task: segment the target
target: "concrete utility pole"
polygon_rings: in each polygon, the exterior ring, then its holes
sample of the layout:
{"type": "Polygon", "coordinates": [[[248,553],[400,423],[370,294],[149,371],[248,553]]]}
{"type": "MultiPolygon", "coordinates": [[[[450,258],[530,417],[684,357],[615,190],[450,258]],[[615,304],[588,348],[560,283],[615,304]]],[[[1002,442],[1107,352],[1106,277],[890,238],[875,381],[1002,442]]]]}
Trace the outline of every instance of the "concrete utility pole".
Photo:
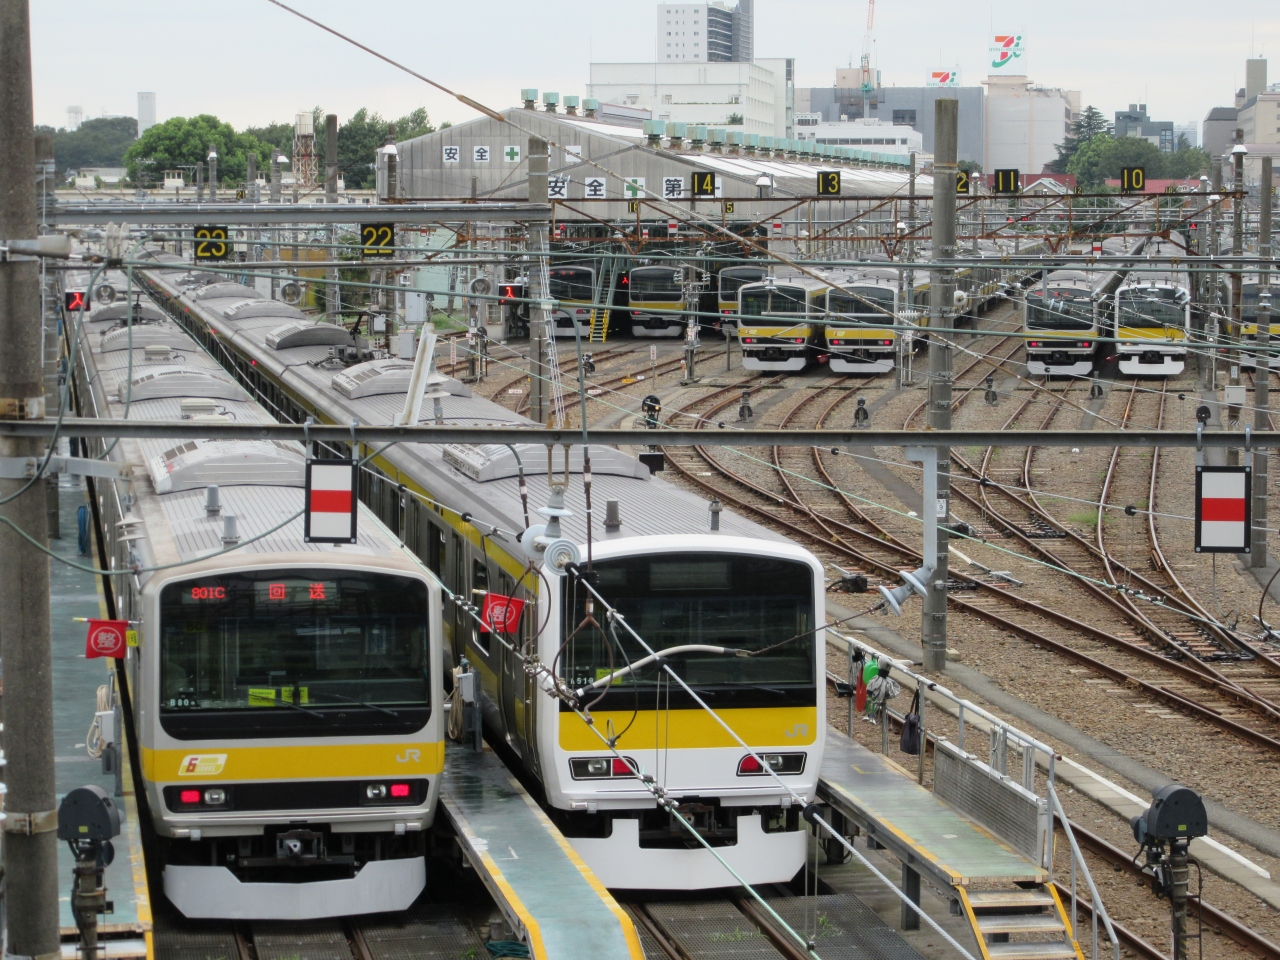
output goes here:
{"type": "Polygon", "coordinates": [[[253,152],[249,152],[246,157],[247,165],[245,194],[248,201],[256,203],[260,199],[257,195],[257,154],[253,152]]]}
{"type": "MultiPolygon", "coordinates": [[[[1257,343],[1257,362],[1255,368],[1255,430],[1266,430],[1270,428],[1269,380],[1270,376],[1270,353],[1269,348],[1272,305],[1270,301],[1270,272],[1273,190],[1273,158],[1265,155],[1261,160],[1259,240],[1259,254],[1261,265],[1258,274],[1257,343]]],[[[1268,450],[1260,449],[1254,453],[1252,485],[1253,498],[1250,564],[1255,568],[1265,568],[1267,564],[1268,476],[1268,450]]]]}
{"type": "MultiPolygon", "coordinates": [[[[952,299],[954,272],[947,262],[954,259],[956,251],[956,182],[958,135],[958,99],[940,99],[935,102],[935,158],[933,175],[932,236],[932,260],[934,265],[930,272],[930,321],[928,425],[930,429],[950,429],[952,396],[952,348],[949,335],[938,331],[954,327],[954,305],[952,299]]],[[[936,503],[923,503],[922,511],[935,511],[939,521],[936,558],[924,557],[924,565],[933,565],[935,571],[923,604],[922,639],[924,670],[932,672],[945,671],[947,639],[948,534],[944,525],[949,512],[950,470],[949,447],[938,449],[936,503]]]]}
{"type": "MultiPolygon", "coordinates": [[[[50,575],[48,558],[8,526],[0,526],[0,647],[5,676],[3,704],[4,746],[7,755],[5,840],[8,934],[7,955],[45,960],[60,957],[56,861],[57,845],[50,630],[50,575]]],[[[28,0],[0,0],[0,131],[0,238],[4,240],[30,240],[36,237],[36,199],[33,173],[34,145],[29,14],[28,0]]],[[[35,259],[0,260],[0,418],[20,420],[44,417],[45,405],[40,346],[39,265],[35,259]]],[[[0,506],[0,513],[37,543],[47,545],[44,484],[0,478],[0,499],[15,498],[0,506]]],[[[0,438],[0,456],[12,459],[41,456],[42,441],[0,438]]]]}
{"type": "MultiPolygon", "coordinates": [[[[1209,356],[1207,390],[1216,391],[1218,376],[1218,357],[1220,325],[1214,307],[1218,301],[1218,272],[1217,268],[1220,240],[1221,203],[1215,202],[1210,213],[1209,244],[1208,252],[1210,267],[1207,277],[1207,301],[1211,315],[1208,320],[1207,340],[1209,356]]],[[[1210,167],[1212,197],[1220,202],[1222,191],[1222,157],[1212,157],[1210,167]]]]}
{"type": "MultiPolygon", "coordinates": [[[[325,204],[337,203],[337,177],[338,167],[337,144],[337,115],[330,114],[325,117],[325,204]]],[[[340,302],[340,288],[338,284],[338,268],[326,268],[325,301],[326,321],[336,323],[339,312],[340,302]]],[[[332,246],[326,251],[326,259],[331,259],[336,255],[332,245],[336,242],[336,228],[331,225],[326,232],[326,242],[332,246]]]]}
{"type": "MultiPolygon", "coordinates": [[[[530,381],[530,418],[540,423],[546,423],[548,392],[546,388],[546,351],[548,347],[548,313],[539,303],[549,297],[549,291],[543,287],[543,260],[546,256],[548,239],[545,224],[537,223],[530,226],[531,256],[528,295],[535,302],[530,311],[530,346],[529,359],[530,381]]],[[[528,203],[548,204],[548,148],[546,140],[530,136],[528,146],[528,203]]]]}
{"type": "MultiPolygon", "coordinates": [[[[1230,278],[1230,309],[1237,333],[1228,348],[1229,385],[1240,386],[1240,367],[1239,332],[1241,320],[1242,278],[1241,259],[1243,255],[1244,166],[1245,150],[1243,144],[1243,130],[1238,128],[1236,132],[1236,144],[1232,151],[1233,175],[1233,189],[1236,193],[1232,203],[1233,224],[1232,229],[1232,264],[1230,278]]],[[[1240,422],[1242,410],[1240,406],[1233,404],[1227,407],[1227,427],[1240,422]]],[[[1232,448],[1228,452],[1227,461],[1229,465],[1238,465],[1240,461],[1240,452],[1232,448]]]]}

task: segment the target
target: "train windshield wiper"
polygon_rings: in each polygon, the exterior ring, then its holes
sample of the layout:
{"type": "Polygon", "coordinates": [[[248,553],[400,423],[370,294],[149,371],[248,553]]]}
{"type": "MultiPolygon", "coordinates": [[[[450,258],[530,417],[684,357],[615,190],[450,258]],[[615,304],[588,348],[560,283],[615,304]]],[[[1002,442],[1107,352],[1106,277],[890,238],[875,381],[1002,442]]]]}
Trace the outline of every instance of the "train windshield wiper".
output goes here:
{"type": "Polygon", "coordinates": [[[400,714],[379,705],[364,701],[343,696],[338,694],[320,690],[319,695],[330,697],[377,711],[398,719],[400,714]]]}
{"type": "Polygon", "coordinates": [[[291,699],[281,698],[273,700],[273,705],[284,705],[318,718],[325,719],[325,715],[317,711],[308,708],[296,703],[291,699]]]}
{"type": "Polygon", "coordinates": [[[598,689],[649,664],[675,654],[688,653],[706,653],[735,656],[748,656],[748,651],[736,648],[698,644],[687,644],[667,648],[642,658],[598,679],[592,683],[575,691],[576,695],[580,697],[591,690],[598,689]]]}

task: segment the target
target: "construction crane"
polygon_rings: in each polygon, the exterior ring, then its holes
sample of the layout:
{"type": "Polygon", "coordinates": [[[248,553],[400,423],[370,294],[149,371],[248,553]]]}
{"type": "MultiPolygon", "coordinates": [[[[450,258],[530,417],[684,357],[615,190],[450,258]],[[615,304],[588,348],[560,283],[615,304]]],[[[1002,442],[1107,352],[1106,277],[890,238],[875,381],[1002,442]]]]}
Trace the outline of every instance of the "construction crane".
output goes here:
{"type": "Polygon", "coordinates": [[[871,49],[873,41],[873,30],[875,7],[875,0],[868,0],[867,11],[867,21],[860,63],[861,73],[861,88],[863,104],[862,115],[864,119],[869,119],[870,103],[874,87],[871,71],[871,49]]]}

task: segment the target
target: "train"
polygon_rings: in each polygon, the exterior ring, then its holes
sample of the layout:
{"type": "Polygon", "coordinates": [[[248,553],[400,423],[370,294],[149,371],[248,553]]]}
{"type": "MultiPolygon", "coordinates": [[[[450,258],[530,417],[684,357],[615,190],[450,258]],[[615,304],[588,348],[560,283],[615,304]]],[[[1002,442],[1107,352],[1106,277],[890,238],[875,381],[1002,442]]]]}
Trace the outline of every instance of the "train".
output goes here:
{"type": "MultiPolygon", "coordinates": [[[[545,810],[598,878],[610,888],[704,889],[736,883],[702,840],[749,883],[789,882],[805,861],[805,833],[793,795],[814,798],[825,740],[824,575],[822,563],[804,548],[730,511],[712,512],[708,502],[651,474],[649,466],[614,448],[590,447],[592,513],[587,509],[583,447],[553,451],[533,438],[527,445],[403,444],[355,452],[372,456],[361,474],[360,496],[455,597],[480,606],[489,593],[526,603],[511,633],[482,632],[469,608],[452,602],[442,618],[445,670],[466,664],[479,675],[481,712],[490,743],[539,788],[545,810]],[[645,646],[590,601],[586,579],[645,641],[645,646]],[[756,752],[751,755],[698,705],[694,695],[712,702],[721,718],[756,752]],[[655,799],[650,787],[663,789],[698,833],[696,838],[655,799]],[[693,692],[671,679],[667,665],[693,692]]],[[[425,348],[419,330],[395,335],[405,349],[395,357],[333,325],[280,316],[279,305],[233,283],[191,284],[188,264],[168,253],[143,275],[150,293],[254,395],[266,397],[278,419],[294,422],[385,424],[403,410],[413,362],[402,358],[425,348]]],[[[429,422],[540,426],[437,375],[429,422]]]]}
{"type": "Polygon", "coordinates": [[[628,273],[628,298],[631,334],[636,337],[653,338],[673,338],[685,335],[687,324],[686,310],[697,309],[697,304],[687,304],[682,263],[669,263],[635,266],[628,273]]]}
{"type": "MultiPolygon", "coordinates": [[[[138,630],[124,664],[145,803],[154,831],[166,898],[190,918],[311,919],[408,908],[426,886],[426,838],[437,810],[444,751],[442,591],[420,559],[366,507],[359,507],[355,543],[308,543],[302,515],[308,456],[301,443],[189,439],[81,440],[83,455],[101,457],[118,466],[121,479],[96,481],[93,500],[103,537],[99,561],[113,570],[134,572],[110,577],[117,615],[138,630]]],[[[222,368],[195,337],[145,299],[118,299],[62,318],[78,413],[87,416],[210,424],[273,422],[261,398],[222,368]]],[[[271,326],[302,322],[296,309],[274,301],[271,326]]],[[[88,276],[70,272],[64,286],[88,295],[88,276]]],[[[119,278],[107,277],[99,290],[126,289],[119,278]]]]}
{"type": "Polygon", "coordinates": [[[1093,372],[1099,326],[1099,311],[1095,296],[1100,282],[1096,271],[1072,270],[1051,270],[1026,292],[1026,313],[1023,330],[1028,374],[1032,376],[1089,376],[1093,372]]]}
{"type": "MultiPolygon", "coordinates": [[[[1256,272],[1242,274],[1241,282],[1240,307],[1241,318],[1239,324],[1229,323],[1228,334],[1231,340],[1239,344],[1241,365],[1247,368],[1256,369],[1261,351],[1258,342],[1258,311],[1261,287],[1260,275],[1256,272]]],[[[1269,338],[1265,364],[1272,369],[1280,368],[1280,323],[1273,322],[1269,324],[1269,338]]],[[[1280,284],[1273,280],[1268,285],[1273,321],[1277,321],[1277,316],[1280,312],[1280,284]]]]}
{"type": "MultiPolygon", "coordinates": [[[[596,270],[588,264],[559,264],[548,268],[549,296],[557,304],[549,316],[551,336],[589,339],[597,317],[596,294],[596,270]]],[[[604,311],[604,321],[608,321],[607,311],[604,311]]]]}
{"type": "MultiPolygon", "coordinates": [[[[1132,376],[1172,376],[1182,373],[1185,368],[1192,301],[1190,275],[1184,267],[1165,266],[1157,269],[1133,269],[1115,291],[1112,315],[1112,325],[1119,373],[1132,376]]],[[[1165,249],[1167,241],[1154,237],[1143,249],[1148,257],[1176,257],[1183,248],[1179,243],[1165,249]]],[[[1176,242],[1177,234],[1170,237],[1176,242]]]]}

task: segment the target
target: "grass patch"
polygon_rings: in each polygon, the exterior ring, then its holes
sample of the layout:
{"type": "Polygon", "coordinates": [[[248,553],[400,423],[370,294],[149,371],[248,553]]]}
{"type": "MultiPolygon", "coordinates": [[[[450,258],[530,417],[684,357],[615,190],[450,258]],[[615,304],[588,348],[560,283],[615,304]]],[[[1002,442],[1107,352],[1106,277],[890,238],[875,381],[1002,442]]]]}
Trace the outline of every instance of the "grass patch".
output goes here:
{"type": "Polygon", "coordinates": [[[1092,509],[1068,514],[1067,519],[1071,522],[1085,526],[1096,526],[1098,519],[1098,509],[1092,509]]]}

